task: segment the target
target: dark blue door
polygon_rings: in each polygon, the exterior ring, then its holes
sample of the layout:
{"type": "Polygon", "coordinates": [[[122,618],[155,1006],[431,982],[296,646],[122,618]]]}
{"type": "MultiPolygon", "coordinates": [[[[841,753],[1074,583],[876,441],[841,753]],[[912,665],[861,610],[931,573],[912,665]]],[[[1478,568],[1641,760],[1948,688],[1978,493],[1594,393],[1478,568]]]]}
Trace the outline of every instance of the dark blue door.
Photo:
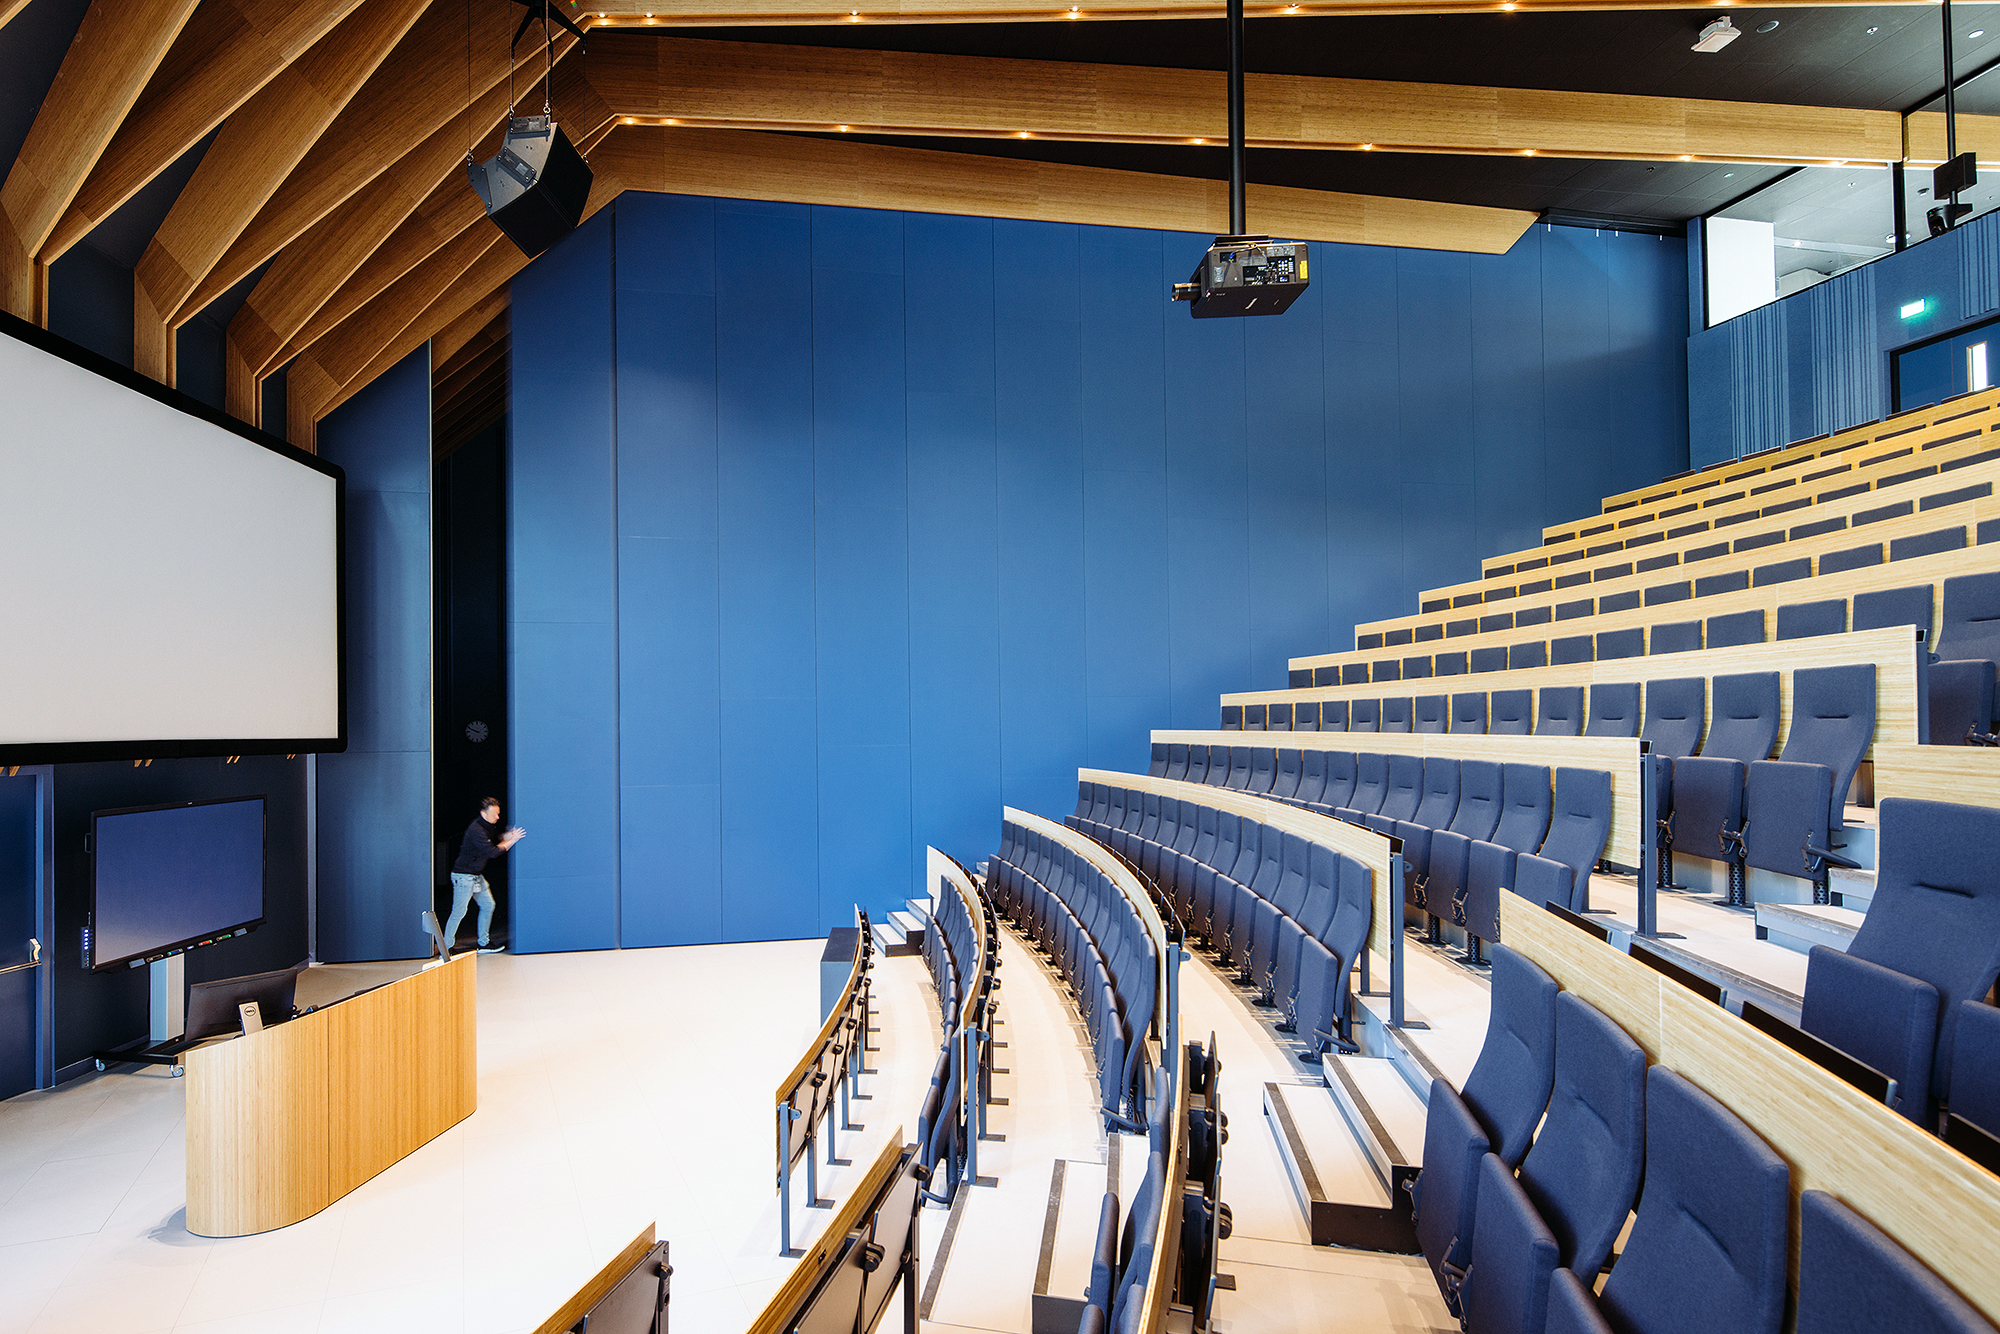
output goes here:
{"type": "Polygon", "coordinates": [[[1942,401],[1954,395],[1990,387],[2000,380],[2000,324],[1990,323],[1896,354],[1896,411],[1900,411],[1942,401]]]}
{"type": "Polygon", "coordinates": [[[42,1014],[41,984],[48,965],[32,966],[32,940],[38,936],[42,894],[43,857],[40,809],[41,786],[47,779],[33,774],[0,775],[0,1099],[37,1087],[38,1043],[42,1014]]]}

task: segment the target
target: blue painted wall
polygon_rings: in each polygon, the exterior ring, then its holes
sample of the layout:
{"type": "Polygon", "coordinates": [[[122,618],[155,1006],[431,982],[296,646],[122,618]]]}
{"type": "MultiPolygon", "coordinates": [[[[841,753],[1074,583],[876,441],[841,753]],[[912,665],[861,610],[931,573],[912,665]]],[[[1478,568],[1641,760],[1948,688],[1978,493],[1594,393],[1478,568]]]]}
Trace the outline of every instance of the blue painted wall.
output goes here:
{"type": "Polygon", "coordinates": [[[1353,622],[1413,609],[1418,590],[1475,576],[1480,555],[1538,543],[1541,526],[1596,510],[1599,497],[1685,468],[1686,257],[1680,240],[1536,226],[1504,257],[1319,245],[1310,290],[1283,319],[1195,321],[1166,298],[1208,239],[1153,232],[629,194],[514,280],[510,496],[511,789],[529,838],[513,854],[517,947],[547,950],[811,936],[848,919],[857,900],[879,914],[917,890],[926,842],[971,862],[991,853],[1002,802],[1055,815],[1073,806],[1077,767],[1142,768],[1152,727],[1214,725],[1221,691],[1283,686],[1287,657],[1349,644],[1353,622]]]}
{"type": "Polygon", "coordinates": [[[348,750],[317,758],[317,837],[318,957],[326,962],[420,957],[429,951],[419,914],[430,905],[433,874],[430,357],[426,344],[319,423],[319,454],[346,470],[346,541],[348,750]]]}
{"type": "Polygon", "coordinates": [[[1950,232],[1693,335],[1688,346],[1691,461],[1697,467],[1878,419],[1893,410],[1889,365],[1896,351],[2000,312],[2000,213],[1990,213],[1950,232]],[[1921,298],[1930,303],[1924,315],[1905,322],[1899,309],[1921,298]]]}

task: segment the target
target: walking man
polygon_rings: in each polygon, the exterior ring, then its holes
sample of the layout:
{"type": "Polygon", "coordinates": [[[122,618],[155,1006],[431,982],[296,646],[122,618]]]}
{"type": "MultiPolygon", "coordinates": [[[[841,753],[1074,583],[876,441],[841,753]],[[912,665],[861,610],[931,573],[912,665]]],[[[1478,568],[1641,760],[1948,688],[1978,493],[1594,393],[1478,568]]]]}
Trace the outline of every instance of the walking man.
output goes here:
{"type": "Polygon", "coordinates": [[[478,948],[480,952],[498,952],[502,947],[488,943],[495,900],[483,873],[487,863],[505,852],[525,835],[525,830],[517,827],[500,833],[501,805],[497,798],[489,796],[482,800],[480,812],[468,826],[452,874],[453,906],[444,935],[447,945],[455,945],[457,932],[470,904],[476,899],[478,906],[478,948]]]}

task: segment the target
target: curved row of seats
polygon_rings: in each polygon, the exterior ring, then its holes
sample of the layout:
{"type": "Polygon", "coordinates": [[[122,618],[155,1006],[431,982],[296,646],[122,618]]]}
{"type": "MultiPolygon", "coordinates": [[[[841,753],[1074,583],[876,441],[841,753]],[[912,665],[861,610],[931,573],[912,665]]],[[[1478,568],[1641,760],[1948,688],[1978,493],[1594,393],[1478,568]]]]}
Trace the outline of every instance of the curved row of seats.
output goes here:
{"type": "Polygon", "coordinates": [[[1085,1306],[1079,1322],[1077,1334],[1136,1334],[1155,1257],[1162,1210],[1168,1207],[1170,1129],[1168,1123],[1174,1104],[1170,1074],[1163,1066],[1154,1070],[1146,1124],[1147,1165],[1139,1187],[1121,1223],[1117,1189],[1107,1190],[1102,1200],[1085,1306]]]}
{"type": "Polygon", "coordinates": [[[923,955],[938,996],[944,1038],[918,1115],[917,1140],[920,1162],[930,1175],[929,1194],[949,1203],[964,1173],[970,1142],[978,1127],[967,1123],[966,1092],[969,1081],[981,1106],[987,1091],[985,1045],[977,1062],[969,1059],[964,1038],[966,1027],[981,1028],[990,993],[997,984],[999,957],[991,912],[977,912],[950,875],[939,876],[929,928],[923,934],[923,955]]]}
{"type": "MultiPolygon", "coordinates": [[[[1477,941],[1498,940],[1501,890],[1507,889],[1539,903],[1552,900],[1574,911],[1587,910],[1590,875],[1604,851],[1611,825],[1611,777],[1600,770],[1528,764],[1313,749],[1170,744],[1155,747],[1156,776],[1226,787],[1348,821],[1403,840],[1406,901],[1440,919],[1448,915],[1477,941]]],[[[1211,920],[1198,897],[1191,923],[1211,920]]],[[[1214,931],[1190,926],[1213,940],[1214,931]]]]}
{"type": "MultiPolygon", "coordinates": [[[[1560,989],[1540,968],[1503,947],[1495,951],[1491,1015],[1485,1043],[1461,1093],[1435,1080],[1430,1095],[1423,1164],[1414,1189],[1418,1238],[1448,1303],[1471,1334],[1665,1334],[1691,1330],[1777,1334],[1786,1313],[1791,1170],[1725,1106],[1670,1069],[1648,1066],[1643,1050],[1600,1011],[1560,989]],[[1612,1250],[1630,1215],[1632,1225],[1621,1253],[1612,1250]],[[1615,1258],[1599,1294],[1593,1284],[1615,1258]]],[[[1797,1326],[1801,1334],[1835,1334],[1888,1327],[1985,1334],[1992,1326],[1880,1232],[1828,1196],[1810,1191],[1802,1205],[1803,1244],[1797,1326]]]]}
{"type": "Polygon", "coordinates": [[[996,908],[1055,963],[1070,986],[1091,1038],[1098,1068],[1103,1110],[1122,1124],[1138,1121],[1126,1115],[1127,1106],[1142,1100],[1146,1037],[1151,1028],[1158,996],[1159,952],[1137,911],[1108,872],[1060,840],[1005,819],[999,849],[988,865],[987,884],[996,908]]]}
{"type": "Polygon", "coordinates": [[[1371,873],[1360,860],[1297,834],[1201,803],[1114,785],[1080,781],[1078,806],[1069,823],[1126,858],[1159,887],[1188,928],[1230,964],[1263,1001],[1282,1011],[1281,1030],[1300,1034],[1310,1045],[1305,1059],[1316,1060],[1330,1043],[1351,1051],[1351,997],[1346,980],[1366,946],[1373,918],[1371,873]]]}

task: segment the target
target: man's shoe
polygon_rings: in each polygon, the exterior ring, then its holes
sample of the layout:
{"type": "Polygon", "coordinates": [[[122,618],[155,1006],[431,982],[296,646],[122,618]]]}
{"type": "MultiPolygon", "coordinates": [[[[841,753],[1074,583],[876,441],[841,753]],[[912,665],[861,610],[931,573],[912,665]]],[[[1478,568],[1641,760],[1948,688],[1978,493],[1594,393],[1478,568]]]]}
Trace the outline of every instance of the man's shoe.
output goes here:
{"type": "Polygon", "coordinates": [[[493,943],[491,944],[480,944],[477,948],[477,952],[481,954],[488,954],[505,952],[506,946],[501,943],[493,943]]]}

